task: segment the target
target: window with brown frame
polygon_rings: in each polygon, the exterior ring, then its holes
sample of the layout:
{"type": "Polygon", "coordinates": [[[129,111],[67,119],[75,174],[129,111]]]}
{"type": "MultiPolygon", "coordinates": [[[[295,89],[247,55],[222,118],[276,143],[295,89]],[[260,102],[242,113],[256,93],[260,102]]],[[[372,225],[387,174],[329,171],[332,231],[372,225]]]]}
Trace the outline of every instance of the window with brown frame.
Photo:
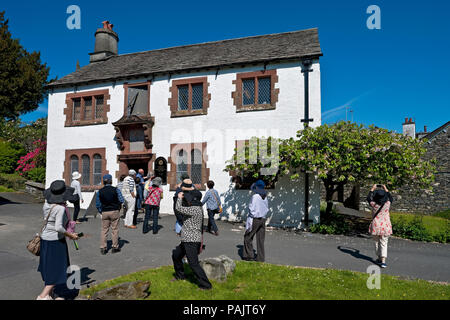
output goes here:
{"type": "Polygon", "coordinates": [[[232,81],[236,86],[236,90],[232,92],[232,96],[237,113],[238,112],[261,110],[271,110],[276,108],[276,104],[278,100],[279,89],[275,89],[275,85],[278,81],[278,77],[275,70],[267,70],[263,71],[236,74],[236,80],[232,81]]]}
{"type": "Polygon", "coordinates": [[[66,116],[65,126],[76,126],[100,124],[104,124],[108,122],[107,115],[111,107],[106,102],[110,97],[108,89],[104,90],[100,90],[67,94],[66,97],[66,107],[63,112],[66,116]]]}
{"type": "Polygon", "coordinates": [[[105,155],[106,151],[105,148],[92,148],[90,149],[74,149],[65,151],[65,157],[63,178],[69,186],[72,181],[72,173],[77,171],[82,175],[79,181],[83,191],[92,191],[100,189],[102,186],[102,178],[104,174],[109,173],[106,169],[106,160],[105,155]]]}
{"type": "Polygon", "coordinates": [[[168,172],[167,179],[170,186],[170,190],[175,190],[177,184],[181,182],[181,176],[184,174],[188,174],[193,182],[193,183],[198,190],[206,190],[205,184],[209,178],[209,169],[206,162],[207,158],[206,153],[206,142],[203,143],[172,144],[171,145],[171,155],[168,159],[170,166],[170,172],[168,172]]]}
{"type": "Polygon", "coordinates": [[[170,88],[171,96],[169,99],[169,104],[171,111],[171,117],[198,115],[205,115],[209,106],[209,102],[212,96],[208,92],[208,88],[209,84],[206,77],[200,77],[198,78],[194,78],[178,80],[173,80],[170,88]]]}
{"type": "Polygon", "coordinates": [[[150,114],[150,90],[151,82],[149,79],[148,81],[139,83],[125,83],[124,86],[125,93],[124,114],[127,115],[146,116],[150,114]]]}

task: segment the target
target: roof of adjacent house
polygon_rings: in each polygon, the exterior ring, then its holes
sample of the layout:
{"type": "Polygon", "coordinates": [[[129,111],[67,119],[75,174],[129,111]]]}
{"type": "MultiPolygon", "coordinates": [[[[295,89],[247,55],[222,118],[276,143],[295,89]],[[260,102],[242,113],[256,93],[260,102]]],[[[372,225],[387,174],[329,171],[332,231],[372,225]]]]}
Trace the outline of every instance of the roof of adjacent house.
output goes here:
{"type": "Polygon", "coordinates": [[[212,68],[216,68],[253,63],[265,63],[293,59],[317,58],[322,55],[318,35],[318,28],[304,30],[233,39],[160,49],[142,52],[112,56],[105,60],[91,63],[49,84],[48,88],[79,85],[95,82],[104,82],[135,77],[150,76],[157,74],[169,74],[177,72],[184,72],[212,68]]]}
{"type": "Polygon", "coordinates": [[[421,138],[422,139],[428,139],[426,140],[430,141],[434,138],[440,133],[446,129],[450,126],[450,121],[447,122],[438,128],[426,135],[421,138]]]}

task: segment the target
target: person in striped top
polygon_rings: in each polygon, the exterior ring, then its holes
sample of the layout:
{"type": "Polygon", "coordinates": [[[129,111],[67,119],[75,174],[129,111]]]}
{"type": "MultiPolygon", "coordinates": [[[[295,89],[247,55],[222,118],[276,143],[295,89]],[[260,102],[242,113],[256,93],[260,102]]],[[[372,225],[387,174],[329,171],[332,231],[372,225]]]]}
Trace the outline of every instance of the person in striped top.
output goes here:
{"type": "Polygon", "coordinates": [[[136,170],[131,169],[128,176],[123,180],[122,194],[126,202],[127,207],[126,218],[125,216],[124,226],[131,229],[136,229],[137,227],[131,223],[133,223],[133,219],[135,206],[136,196],[136,187],[135,182],[136,170]]]}

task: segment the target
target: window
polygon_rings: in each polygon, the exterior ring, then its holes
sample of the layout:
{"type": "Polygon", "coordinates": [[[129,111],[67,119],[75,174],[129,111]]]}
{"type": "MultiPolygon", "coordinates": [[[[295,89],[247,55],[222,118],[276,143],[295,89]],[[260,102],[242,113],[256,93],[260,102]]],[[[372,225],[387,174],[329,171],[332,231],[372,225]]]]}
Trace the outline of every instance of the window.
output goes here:
{"type": "Polygon", "coordinates": [[[127,115],[146,116],[150,115],[150,104],[149,106],[150,98],[150,89],[151,81],[137,83],[127,84],[129,83],[124,84],[125,96],[124,110],[124,114],[127,115]]]}
{"type": "Polygon", "coordinates": [[[278,76],[276,74],[276,70],[267,70],[263,71],[238,74],[233,82],[236,86],[236,90],[232,94],[237,113],[238,112],[260,110],[268,110],[275,109],[278,99],[279,89],[275,89],[275,84],[278,80],[278,76]]]}
{"type": "Polygon", "coordinates": [[[176,162],[176,181],[182,181],[181,177],[182,177],[183,174],[187,174],[188,172],[188,166],[187,162],[188,162],[187,156],[187,152],[182,149],[178,152],[178,154],[176,162]]]}
{"type": "Polygon", "coordinates": [[[95,154],[94,156],[93,163],[93,184],[96,185],[101,185],[102,181],[102,158],[99,154],[95,154]]]}
{"type": "Polygon", "coordinates": [[[79,159],[76,155],[72,155],[71,157],[70,168],[70,181],[72,181],[72,173],[76,171],[79,172],[79,159]]]}
{"type": "Polygon", "coordinates": [[[91,149],[82,149],[66,150],[66,156],[64,166],[64,172],[63,176],[67,184],[70,184],[72,180],[71,177],[73,172],[76,171],[80,172],[82,176],[79,180],[83,191],[92,191],[100,189],[102,184],[102,178],[104,174],[109,173],[106,169],[105,148],[93,148],[91,149]]]}
{"type": "Polygon", "coordinates": [[[207,77],[202,77],[198,78],[194,78],[178,80],[173,80],[170,90],[172,95],[169,99],[169,105],[171,109],[171,116],[174,117],[182,116],[201,115],[207,114],[207,110],[209,106],[209,101],[211,97],[207,89],[209,85],[207,81],[207,77]]]}
{"type": "Polygon", "coordinates": [[[82,158],[82,180],[81,184],[84,185],[90,185],[90,157],[87,155],[83,155],[82,158]]]}
{"type": "Polygon", "coordinates": [[[186,144],[171,144],[171,155],[168,159],[171,171],[167,175],[167,179],[170,186],[170,190],[175,190],[177,184],[181,182],[181,176],[184,174],[188,174],[198,190],[205,190],[205,184],[209,178],[209,170],[206,163],[206,143],[188,143],[186,144]]]}
{"type": "Polygon", "coordinates": [[[96,90],[98,91],[94,91],[66,94],[66,107],[64,111],[66,118],[65,126],[77,126],[81,125],[104,124],[108,122],[107,116],[107,112],[109,112],[109,105],[104,102],[110,98],[108,90],[96,90]]]}

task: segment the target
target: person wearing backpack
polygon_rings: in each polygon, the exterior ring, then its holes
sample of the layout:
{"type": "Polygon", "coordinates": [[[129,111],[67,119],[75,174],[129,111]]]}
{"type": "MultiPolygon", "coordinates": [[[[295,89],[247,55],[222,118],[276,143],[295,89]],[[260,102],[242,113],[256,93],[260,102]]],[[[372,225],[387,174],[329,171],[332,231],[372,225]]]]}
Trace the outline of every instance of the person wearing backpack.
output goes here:
{"type": "Polygon", "coordinates": [[[206,203],[208,215],[208,222],[207,231],[216,235],[217,236],[219,235],[218,228],[215,222],[214,218],[215,214],[221,213],[222,211],[220,197],[218,193],[214,188],[214,182],[210,180],[207,183],[208,190],[205,195],[202,201],[202,206],[206,203]]]}
{"type": "Polygon", "coordinates": [[[104,187],[97,192],[96,201],[96,207],[102,218],[102,225],[101,238],[100,251],[103,256],[107,253],[107,237],[111,227],[112,243],[112,253],[116,253],[121,251],[119,244],[119,231],[120,211],[121,205],[124,201],[121,191],[117,188],[112,186],[112,176],[109,174],[104,174],[103,179],[104,187]]]}
{"type": "Polygon", "coordinates": [[[374,184],[367,197],[367,200],[372,209],[372,221],[369,226],[369,233],[373,236],[375,243],[375,250],[377,257],[376,263],[382,268],[386,268],[388,264],[386,264],[388,240],[389,236],[392,235],[392,225],[390,219],[390,214],[389,212],[393,199],[386,186],[374,184]]]}
{"type": "Polygon", "coordinates": [[[144,234],[149,232],[149,227],[148,223],[151,215],[153,218],[153,224],[152,228],[153,230],[153,234],[158,234],[158,218],[160,206],[160,202],[163,197],[163,190],[159,187],[162,183],[162,179],[160,177],[156,177],[151,180],[147,181],[144,189],[145,209],[145,216],[143,224],[143,232],[144,234]]]}

